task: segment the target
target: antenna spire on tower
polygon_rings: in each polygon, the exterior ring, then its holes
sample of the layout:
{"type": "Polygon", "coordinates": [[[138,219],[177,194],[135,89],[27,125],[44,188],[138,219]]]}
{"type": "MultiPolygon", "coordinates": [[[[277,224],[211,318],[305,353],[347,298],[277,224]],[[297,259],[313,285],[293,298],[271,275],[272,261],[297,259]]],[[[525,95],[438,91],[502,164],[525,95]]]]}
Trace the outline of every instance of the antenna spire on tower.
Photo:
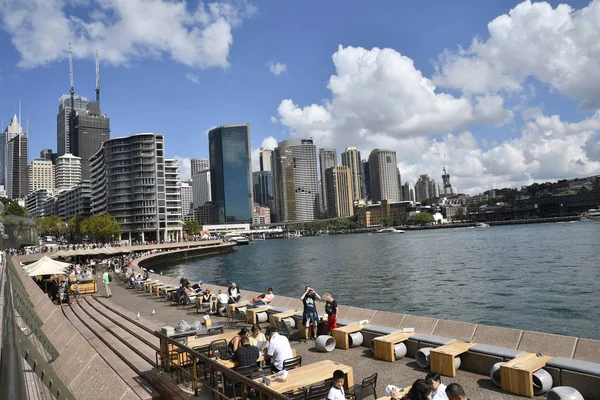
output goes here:
{"type": "Polygon", "coordinates": [[[72,55],[72,51],[71,44],[69,41],[69,63],[70,83],[70,91],[72,98],[74,95],[74,81],[73,70],[72,55]]]}
{"type": "Polygon", "coordinates": [[[96,48],[96,90],[95,88],[96,94],[96,100],[99,104],[100,98],[100,85],[99,66],[99,60],[98,51],[96,48]]]}

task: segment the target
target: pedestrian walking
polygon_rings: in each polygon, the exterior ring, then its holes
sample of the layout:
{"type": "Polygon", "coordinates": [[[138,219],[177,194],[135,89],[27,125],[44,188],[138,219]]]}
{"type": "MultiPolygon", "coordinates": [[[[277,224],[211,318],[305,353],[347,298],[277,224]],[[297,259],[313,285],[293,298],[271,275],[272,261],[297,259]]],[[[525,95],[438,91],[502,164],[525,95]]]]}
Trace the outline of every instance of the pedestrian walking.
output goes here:
{"type": "Polygon", "coordinates": [[[108,269],[106,269],[103,275],[103,280],[105,287],[106,297],[109,298],[112,296],[110,286],[112,279],[108,269]]]}

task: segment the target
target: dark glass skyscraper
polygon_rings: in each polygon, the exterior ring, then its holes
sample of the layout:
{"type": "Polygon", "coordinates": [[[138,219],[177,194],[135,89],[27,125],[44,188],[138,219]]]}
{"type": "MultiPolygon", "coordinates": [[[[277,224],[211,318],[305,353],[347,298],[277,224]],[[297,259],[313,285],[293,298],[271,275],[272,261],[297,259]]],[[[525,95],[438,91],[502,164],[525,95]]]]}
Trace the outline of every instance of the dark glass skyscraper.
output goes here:
{"type": "Polygon", "coordinates": [[[85,111],[77,111],[74,117],[73,130],[69,140],[71,153],[76,156],[81,158],[82,176],[82,180],[90,180],[90,175],[89,160],[100,148],[104,142],[110,139],[110,121],[108,117],[100,112],[100,103],[92,101],[87,104],[85,111]]]}
{"type": "MultiPolygon", "coordinates": [[[[269,207],[271,216],[275,215],[274,197],[273,188],[273,176],[271,171],[258,171],[252,173],[253,179],[253,186],[254,202],[260,205],[265,207],[269,207]]],[[[271,222],[274,222],[272,218],[271,222]]]]}
{"type": "Polygon", "coordinates": [[[212,201],[213,205],[212,211],[213,223],[217,224],[228,223],[252,223],[253,195],[251,164],[250,129],[248,124],[220,126],[209,131],[209,147],[212,201]]]}

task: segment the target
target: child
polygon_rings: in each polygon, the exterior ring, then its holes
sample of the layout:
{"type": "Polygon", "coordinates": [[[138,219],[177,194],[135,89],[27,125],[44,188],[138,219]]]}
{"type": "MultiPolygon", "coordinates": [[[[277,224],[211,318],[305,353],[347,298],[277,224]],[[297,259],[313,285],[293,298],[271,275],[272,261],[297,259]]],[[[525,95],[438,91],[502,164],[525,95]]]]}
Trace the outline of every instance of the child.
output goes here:
{"type": "Polygon", "coordinates": [[[345,373],[341,370],[335,370],[333,374],[333,381],[332,386],[327,396],[327,400],[345,400],[345,395],[343,385],[344,387],[345,373]]]}

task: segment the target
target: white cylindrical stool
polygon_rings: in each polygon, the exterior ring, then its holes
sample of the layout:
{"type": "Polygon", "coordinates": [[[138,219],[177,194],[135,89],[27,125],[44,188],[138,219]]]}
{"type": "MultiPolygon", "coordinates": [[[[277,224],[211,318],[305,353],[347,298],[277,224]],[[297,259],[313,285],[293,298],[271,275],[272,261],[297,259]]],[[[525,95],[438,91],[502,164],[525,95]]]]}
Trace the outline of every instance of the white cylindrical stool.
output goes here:
{"type": "Polygon", "coordinates": [[[427,368],[429,367],[430,359],[430,351],[434,349],[435,348],[429,347],[425,347],[427,348],[422,348],[417,351],[415,357],[415,359],[420,368],[427,368]]]}
{"type": "Polygon", "coordinates": [[[397,360],[402,358],[406,355],[407,351],[406,345],[402,342],[395,344],[394,347],[395,359],[397,360]]]}
{"type": "Polygon", "coordinates": [[[455,369],[458,370],[460,368],[461,364],[461,358],[459,357],[455,357],[455,369]]]}
{"type": "Polygon", "coordinates": [[[268,317],[267,312],[260,312],[256,314],[256,317],[257,323],[264,323],[268,321],[268,317]]]}
{"type": "Polygon", "coordinates": [[[501,387],[501,380],[500,369],[501,365],[505,364],[505,362],[498,362],[493,365],[490,370],[490,377],[492,381],[496,386],[501,387]]]}
{"type": "Polygon", "coordinates": [[[565,386],[559,386],[551,389],[548,393],[546,399],[549,400],[584,400],[584,398],[579,391],[574,388],[565,386]]]}
{"type": "Polygon", "coordinates": [[[349,334],[349,346],[350,348],[357,347],[361,345],[362,345],[363,340],[363,336],[361,332],[355,332],[349,334]]]}
{"type": "Polygon", "coordinates": [[[296,324],[296,323],[294,319],[295,318],[290,317],[282,319],[282,323],[283,321],[287,326],[291,328],[295,328],[296,324]]]}
{"type": "Polygon", "coordinates": [[[315,341],[315,347],[318,351],[323,352],[329,352],[333,351],[336,345],[335,337],[334,339],[333,337],[326,335],[322,335],[317,337],[315,341]]]}
{"type": "Polygon", "coordinates": [[[532,374],[534,391],[535,396],[544,394],[549,391],[552,387],[553,381],[552,377],[545,369],[540,369],[532,374]]]}

